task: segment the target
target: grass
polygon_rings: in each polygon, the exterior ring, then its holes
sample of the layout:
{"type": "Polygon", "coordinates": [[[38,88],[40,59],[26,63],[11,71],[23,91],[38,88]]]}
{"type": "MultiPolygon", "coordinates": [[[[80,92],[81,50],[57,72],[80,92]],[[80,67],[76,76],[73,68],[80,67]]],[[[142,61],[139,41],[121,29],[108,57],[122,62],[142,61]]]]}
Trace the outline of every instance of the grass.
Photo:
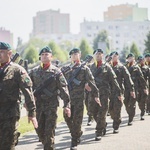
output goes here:
{"type": "MultiPolygon", "coordinates": [[[[26,116],[22,117],[21,117],[19,121],[19,125],[18,130],[21,134],[23,134],[27,132],[35,130],[34,129],[34,128],[31,122],[29,124],[28,121],[28,117],[26,116]]],[[[59,123],[63,121],[64,120],[63,115],[63,108],[58,107],[58,116],[57,123],[59,123]]]]}
{"type": "MultiPolygon", "coordinates": [[[[34,130],[34,128],[31,122],[29,124],[28,122],[28,118],[26,115],[25,117],[21,117],[19,123],[18,131],[22,134],[26,134],[24,133],[32,131],[34,130]]],[[[58,106],[58,110],[57,115],[58,113],[57,123],[61,123],[60,122],[64,121],[63,114],[63,108],[59,107],[58,106]]],[[[84,116],[87,112],[86,109],[84,109],[84,116]]]]}

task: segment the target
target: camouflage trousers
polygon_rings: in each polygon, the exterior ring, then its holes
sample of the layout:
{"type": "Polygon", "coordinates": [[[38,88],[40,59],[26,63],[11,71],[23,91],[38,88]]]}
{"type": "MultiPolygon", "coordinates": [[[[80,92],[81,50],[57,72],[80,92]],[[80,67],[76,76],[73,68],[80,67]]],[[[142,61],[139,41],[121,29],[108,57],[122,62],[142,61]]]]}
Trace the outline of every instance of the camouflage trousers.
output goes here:
{"type": "Polygon", "coordinates": [[[131,91],[125,90],[124,97],[125,98],[124,101],[125,107],[127,112],[129,116],[129,121],[131,122],[133,119],[135,115],[136,103],[137,95],[136,93],[136,98],[131,97],[130,92],[131,91]]]}
{"type": "Polygon", "coordinates": [[[104,95],[100,95],[100,99],[102,106],[100,107],[94,100],[91,106],[90,104],[90,108],[95,121],[96,121],[97,125],[96,123],[96,134],[97,136],[102,135],[103,132],[106,128],[106,117],[108,109],[108,98],[109,94],[102,94],[104,95]]]}
{"type": "MultiPolygon", "coordinates": [[[[150,112],[150,93],[149,94],[146,101],[146,110],[147,112],[150,112]]],[[[149,91],[150,92],[150,91],[149,91]]]]}
{"type": "Polygon", "coordinates": [[[44,146],[44,150],[52,150],[56,149],[54,147],[54,142],[55,130],[56,126],[57,114],[57,107],[51,108],[50,107],[48,108],[44,111],[39,111],[37,108],[37,114],[36,112],[38,124],[38,129],[36,129],[38,135],[40,140],[44,146]]]}
{"type": "Polygon", "coordinates": [[[18,119],[19,121],[18,117],[12,117],[14,118],[4,119],[0,119],[0,150],[15,150],[16,141],[19,140],[16,138],[19,138],[15,135],[17,135],[18,119]]]}
{"type": "Polygon", "coordinates": [[[83,113],[84,109],[83,100],[82,100],[80,101],[79,101],[73,105],[71,105],[71,115],[70,119],[64,112],[64,118],[71,133],[72,139],[73,140],[77,142],[77,138],[78,139],[81,137],[82,133],[81,129],[83,117],[83,113]]]}
{"type": "Polygon", "coordinates": [[[119,100],[117,96],[113,97],[110,97],[109,108],[110,115],[113,120],[113,126],[114,130],[117,130],[118,129],[121,122],[121,113],[122,101],[119,100]]]}
{"type": "Polygon", "coordinates": [[[138,95],[138,100],[137,98],[139,108],[141,111],[141,115],[142,117],[145,113],[146,107],[146,103],[148,98],[148,94],[147,96],[144,92],[145,91],[139,90],[138,95]]]}

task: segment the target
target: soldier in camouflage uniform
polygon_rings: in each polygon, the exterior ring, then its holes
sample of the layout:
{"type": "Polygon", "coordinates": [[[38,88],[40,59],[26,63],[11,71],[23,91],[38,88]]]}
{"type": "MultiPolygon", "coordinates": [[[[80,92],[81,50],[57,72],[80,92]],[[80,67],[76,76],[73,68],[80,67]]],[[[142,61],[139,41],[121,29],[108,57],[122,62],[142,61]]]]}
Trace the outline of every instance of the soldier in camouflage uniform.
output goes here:
{"type": "MultiPolygon", "coordinates": [[[[139,87],[138,94],[138,101],[139,107],[141,111],[141,120],[144,120],[144,116],[146,108],[147,98],[148,100],[148,95],[144,93],[144,91],[140,88],[139,87]]],[[[139,63],[139,67],[140,67],[142,72],[144,76],[144,78],[146,82],[148,87],[149,87],[149,82],[150,72],[150,68],[145,64],[145,60],[143,56],[139,56],[137,60],[139,63]]]]}
{"type": "Polygon", "coordinates": [[[37,127],[37,122],[35,116],[35,106],[34,99],[32,91],[32,83],[30,78],[24,68],[15,63],[11,62],[11,58],[12,52],[10,45],[6,43],[2,42],[0,42],[0,150],[15,150],[15,146],[17,139],[16,139],[18,135],[17,129],[18,123],[20,116],[20,90],[21,90],[25,97],[25,101],[27,108],[29,112],[28,116],[30,121],[31,120],[34,124],[36,129],[37,127]]]}
{"type": "Polygon", "coordinates": [[[116,92],[116,96],[117,94],[120,101],[121,99],[121,90],[118,83],[116,79],[116,76],[114,72],[108,63],[104,63],[103,60],[103,51],[102,49],[98,49],[93,52],[96,62],[92,64],[90,68],[95,78],[95,81],[98,88],[100,92],[100,98],[102,106],[103,107],[99,107],[96,103],[94,103],[90,106],[92,111],[92,114],[97,124],[96,127],[96,135],[95,139],[96,141],[101,140],[102,135],[105,135],[106,131],[106,116],[108,109],[108,101],[110,94],[113,88],[116,92]]]}
{"type": "Polygon", "coordinates": [[[36,130],[40,140],[44,146],[44,150],[54,150],[54,140],[56,123],[57,115],[57,108],[59,104],[58,99],[58,89],[60,92],[60,96],[63,100],[64,101],[64,105],[63,107],[65,112],[69,117],[70,113],[70,99],[66,81],[64,77],[59,68],[51,64],[52,56],[52,51],[49,47],[45,46],[47,47],[42,48],[39,54],[40,55],[41,65],[38,66],[32,69],[30,73],[30,76],[33,82],[33,88],[35,91],[44,84],[41,83],[46,82],[48,78],[53,75],[58,75],[53,77],[51,82],[47,87],[43,87],[42,91],[41,92],[36,94],[35,96],[36,100],[36,109],[37,107],[36,115],[39,126],[37,130],[36,130]]]}
{"type": "MultiPolygon", "coordinates": [[[[144,92],[145,94],[149,94],[148,93],[147,85],[142,72],[141,71],[140,67],[135,63],[135,59],[134,54],[130,53],[131,54],[128,54],[127,58],[128,64],[126,66],[131,76],[133,83],[134,81],[134,86],[136,98],[131,97],[130,92],[125,81],[125,97],[124,102],[127,112],[129,116],[129,118],[128,125],[132,125],[132,122],[135,115],[136,101],[137,100],[138,102],[138,91],[140,87],[144,92]]],[[[141,111],[141,115],[142,117],[142,113],[141,111]]]]}
{"type": "MultiPolygon", "coordinates": [[[[117,80],[121,89],[121,92],[123,96],[124,94],[124,89],[125,91],[124,85],[124,83],[125,81],[128,88],[129,92],[130,90],[130,94],[134,99],[135,97],[134,84],[131,78],[130,74],[127,69],[119,60],[119,56],[118,52],[115,51],[110,54],[111,58],[112,56],[112,60],[111,64],[112,68],[117,76],[117,80]]],[[[110,111],[111,118],[113,119],[113,123],[114,133],[118,133],[119,131],[119,126],[121,122],[121,113],[122,101],[119,100],[117,94],[116,96],[113,90],[110,97],[109,111],[110,111]]]]}
{"type": "MultiPolygon", "coordinates": [[[[150,85],[149,87],[149,94],[147,100],[146,112],[147,112],[149,116],[150,114],[150,85]]],[[[145,54],[145,62],[146,60],[145,64],[150,68],[150,53],[146,53],[148,54],[145,54]]],[[[150,74],[149,76],[148,83],[150,83],[150,74]]]]}
{"type": "Polygon", "coordinates": [[[80,138],[82,134],[81,128],[83,116],[84,106],[84,98],[85,86],[89,86],[91,88],[93,95],[94,93],[95,100],[98,104],[99,105],[100,105],[99,94],[98,90],[95,84],[94,78],[90,70],[86,65],[82,66],[81,65],[80,59],[81,55],[81,51],[77,48],[73,48],[69,53],[72,63],[75,63],[75,65],[71,71],[65,74],[65,76],[69,84],[69,79],[73,76],[78,68],[81,67],[81,69],[78,74],[75,78],[77,80],[81,83],[79,85],[75,84],[77,83],[71,82],[69,86],[71,86],[69,89],[71,101],[71,118],[68,118],[65,114],[64,117],[66,122],[71,132],[72,139],[71,148],[73,150],[77,149],[77,145],[80,141],[80,138]]]}

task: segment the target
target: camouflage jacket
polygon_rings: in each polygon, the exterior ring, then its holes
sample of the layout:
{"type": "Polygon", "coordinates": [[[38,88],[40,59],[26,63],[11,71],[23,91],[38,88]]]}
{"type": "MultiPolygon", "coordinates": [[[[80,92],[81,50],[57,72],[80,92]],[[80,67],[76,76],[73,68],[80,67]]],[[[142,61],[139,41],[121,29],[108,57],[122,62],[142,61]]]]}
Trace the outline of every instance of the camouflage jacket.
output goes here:
{"type": "Polygon", "coordinates": [[[79,74],[78,74],[76,78],[79,82],[80,80],[80,84],[78,85],[73,82],[71,82],[71,84],[72,90],[69,89],[70,97],[71,97],[71,101],[72,105],[74,103],[73,99],[80,100],[83,102],[84,98],[85,85],[87,82],[90,87],[91,87],[92,91],[94,97],[99,97],[99,92],[94,80],[94,78],[89,68],[90,67],[85,66],[87,65],[83,66],[82,65],[82,68],[80,64],[75,67],[73,67],[73,69],[69,72],[65,74],[65,76],[68,82],[69,80],[72,76],[78,67],[81,67],[79,74]]]}
{"type": "Polygon", "coordinates": [[[101,95],[102,94],[110,94],[112,91],[113,90],[118,94],[116,95],[121,95],[121,90],[118,83],[116,79],[117,77],[110,65],[108,63],[104,64],[104,63],[98,68],[97,68],[95,63],[93,63],[90,68],[92,72],[95,79],[96,84],[99,89],[101,95]]]}
{"type": "Polygon", "coordinates": [[[135,64],[134,66],[134,64],[131,66],[128,65],[126,66],[131,76],[133,83],[134,81],[135,90],[136,90],[140,88],[141,89],[142,88],[143,89],[147,89],[147,84],[145,80],[142,72],[139,66],[135,64]]]}
{"type": "Polygon", "coordinates": [[[126,87],[131,91],[134,91],[134,84],[131,78],[131,76],[129,72],[125,66],[119,62],[118,64],[114,66],[111,64],[112,67],[117,77],[117,80],[122,91],[123,94],[124,92],[125,88],[124,85],[124,81],[126,83],[126,87]]]}
{"type": "Polygon", "coordinates": [[[149,86],[150,82],[150,68],[146,65],[142,66],[138,66],[140,67],[143,74],[145,80],[149,88],[150,88],[149,86]]]}
{"type": "Polygon", "coordinates": [[[43,82],[47,80],[50,76],[55,74],[59,74],[59,75],[53,78],[52,82],[48,86],[43,89],[42,93],[39,94],[36,98],[38,102],[42,104],[46,104],[52,107],[58,106],[59,105],[58,98],[58,90],[60,93],[60,97],[63,99],[64,103],[64,107],[69,106],[70,100],[69,92],[67,87],[67,83],[65,78],[61,72],[60,74],[60,69],[54,66],[55,65],[50,65],[50,67],[46,70],[45,70],[40,66],[38,66],[32,69],[30,73],[31,80],[33,81],[33,90],[34,90],[38,87],[42,85],[43,82]]]}
{"type": "Polygon", "coordinates": [[[0,81],[0,89],[1,87],[0,96],[0,118],[8,118],[16,116],[20,116],[19,104],[20,96],[20,90],[21,90],[25,97],[25,101],[27,108],[29,112],[29,116],[35,116],[35,108],[34,99],[32,91],[32,82],[25,69],[17,64],[11,62],[6,68],[4,72],[3,78],[0,81]]]}

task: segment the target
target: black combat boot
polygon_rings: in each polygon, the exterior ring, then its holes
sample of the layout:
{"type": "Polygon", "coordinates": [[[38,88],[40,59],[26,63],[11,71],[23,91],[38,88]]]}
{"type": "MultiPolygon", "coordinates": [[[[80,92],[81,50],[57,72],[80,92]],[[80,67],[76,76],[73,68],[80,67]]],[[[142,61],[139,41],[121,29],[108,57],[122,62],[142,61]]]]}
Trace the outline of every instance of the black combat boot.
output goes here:
{"type": "Polygon", "coordinates": [[[92,122],[93,120],[91,115],[89,115],[88,120],[87,126],[91,126],[92,124],[92,122]]]}
{"type": "Polygon", "coordinates": [[[70,150],[77,150],[77,139],[73,139],[72,137],[71,146],[70,150]]]}

